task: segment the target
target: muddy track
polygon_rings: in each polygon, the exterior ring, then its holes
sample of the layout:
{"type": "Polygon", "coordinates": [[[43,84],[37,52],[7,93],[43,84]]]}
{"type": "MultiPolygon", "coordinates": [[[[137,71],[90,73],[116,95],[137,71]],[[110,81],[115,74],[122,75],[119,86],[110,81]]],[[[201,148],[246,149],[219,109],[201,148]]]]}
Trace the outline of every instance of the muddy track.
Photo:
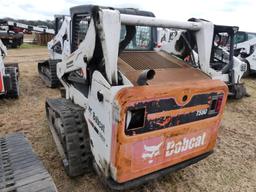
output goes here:
{"type": "MultiPolygon", "coordinates": [[[[127,190],[127,192],[136,192],[140,191],[145,192],[163,192],[168,191],[172,192],[191,191],[235,191],[243,191],[256,192],[256,76],[244,80],[251,97],[238,101],[229,101],[226,107],[224,118],[219,134],[214,154],[208,158],[194,165],[154,181],[150,183],[131,190],[127,190]]],[[[46,97],[60,97],[58,89],[47,89],[38,76],[37,69],[37,61],[45,59],[48,57],[46,48],[35,48],[33,49],[14,49],[9,51],[5,62],[18,62],[20,67],[21,74],[20,78],[21,96],[18,100],[0,100],[0,136],[8,133],[20,131],[26,134],[32,144],[35,151],[39,156],[52,176],[60,192],[108,191],[105,187],[99,184],[98,178],[95,173],[91,173],[79,178],[73,179],[68,178],[65,174],[52,138],[46,121],[44,105],[46,97]]]]}

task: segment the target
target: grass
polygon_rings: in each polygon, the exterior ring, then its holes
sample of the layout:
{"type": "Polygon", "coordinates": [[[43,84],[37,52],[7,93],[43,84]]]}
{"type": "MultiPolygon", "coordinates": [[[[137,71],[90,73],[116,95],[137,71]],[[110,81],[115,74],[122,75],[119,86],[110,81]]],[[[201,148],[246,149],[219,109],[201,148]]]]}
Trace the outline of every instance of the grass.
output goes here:
{"type": "Polygon", "coordinates": [[[47,46],[42,46],[40,45],[27,43],[23,43],[20,47],[22,49],[36,48],[40,48],[45,47],[47,46]]]}

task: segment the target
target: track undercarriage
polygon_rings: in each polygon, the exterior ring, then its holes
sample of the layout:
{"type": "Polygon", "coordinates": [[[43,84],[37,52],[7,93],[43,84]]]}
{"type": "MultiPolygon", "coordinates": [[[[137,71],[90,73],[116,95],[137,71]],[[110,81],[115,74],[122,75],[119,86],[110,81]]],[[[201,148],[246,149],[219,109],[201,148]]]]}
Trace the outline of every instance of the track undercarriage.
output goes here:
{"type": "Polygon", "coordinates": [[[70,100],[62,99],[51,99],[47,100],[46,105],[46,111],[49,124],[55,142],[62,159],[65,169],[68,175],[72,177],[76,176],[81,175],[87,172],[91,169],[91,163],[92,157],[90,149],[90,142],[87,125],[86,124],[83,112],[85,111],[80,106],[73,104],[70,100]]]}
{"type": "Polygon", "coordinates": [[[47,87],[54,88],[60,87],[60,82],[57,76],[56,67],[57,63],[61,61],[59,60],[48,60],[38,63],[38,71],[41,78],[43,80],[47,87]]]}

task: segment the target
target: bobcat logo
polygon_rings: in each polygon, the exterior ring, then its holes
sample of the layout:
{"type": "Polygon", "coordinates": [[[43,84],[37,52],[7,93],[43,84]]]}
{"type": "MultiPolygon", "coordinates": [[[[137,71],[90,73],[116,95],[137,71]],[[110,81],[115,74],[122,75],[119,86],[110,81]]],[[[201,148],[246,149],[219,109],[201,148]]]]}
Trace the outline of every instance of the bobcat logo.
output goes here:
{"type": "Polygon", "coordinates": [[[153,163],[154,159],[153,158],[159,155],[160,155],[160,148],[163,143],[162,141],[161,143],[157,145],[151,146],[144,145],[144,154],[143,152],[142,157],[144,160],[149,159],[148,162],[149,164],[153,163]]]}

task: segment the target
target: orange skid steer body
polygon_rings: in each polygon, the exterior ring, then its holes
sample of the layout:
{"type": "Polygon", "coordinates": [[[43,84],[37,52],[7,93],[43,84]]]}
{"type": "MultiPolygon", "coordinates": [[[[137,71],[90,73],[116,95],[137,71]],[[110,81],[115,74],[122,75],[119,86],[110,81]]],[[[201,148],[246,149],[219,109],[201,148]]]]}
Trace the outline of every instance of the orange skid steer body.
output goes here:
{"type": "MultiPolygon", "coordinates": [[[[126,182],[175,165],[189,160],[212,151],[216,141],[218,129],[220,125],[227,96],[228,89],[223,82],[208,79],[194,82],[185,82],[181,84],[167,83],[163,86],[155,85],[139,87],[125,88],[119,91],[116,97],[120,110],[119,121],[113,124],[112,155],[112,177],[119,183],[126,182]]],[[[190,164],[189,162],[182,167],[184,167],[190,164]]]]}

